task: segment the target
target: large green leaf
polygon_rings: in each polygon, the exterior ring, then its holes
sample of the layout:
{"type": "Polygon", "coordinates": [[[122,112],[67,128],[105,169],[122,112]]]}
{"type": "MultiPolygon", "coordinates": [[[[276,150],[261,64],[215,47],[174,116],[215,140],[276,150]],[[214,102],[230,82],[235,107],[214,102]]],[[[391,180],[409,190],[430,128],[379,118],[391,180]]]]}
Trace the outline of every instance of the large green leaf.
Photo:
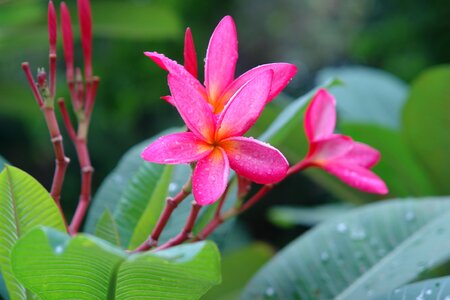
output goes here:
{"type": "Polygon", "coordinates": [[[386,183],[389,188],[389,196],[393,197],[416,196],[428,196],[437,194],[429,177],[422,166],[419,165],[413,154],[406,144],[401,134],[390,129],[372,125],[356,124],[344,124],[341,128],[344,133],[350,136],[357,141],[365,143],[379,150],[381,154],[381,159],[374,169],[374,172],[378,174],[386,183]]]}
{"type": "Polygon", "coordinates": [[[130,255],[115,247],[93,236],[80,234],[72,238],[55,230],[48,228],[41,228],[30,232],[18,241],[12,252],[13,271],[18,280],[42,299],[135,299],[141,297],[148,299],[197,299],[212,286],[220,282],[220,260],[219,253],[215,245],[210,242],[203,242],[181,246],[154,253],[150,252],[130,255]]]}
{"type": "Polygon", "coordinates": [[[445,277],[441,277],[409,284],[400,288],[395,289],[389,293],[385,295],[375,298],[378,300],[407,300],[411,299],[422,300],[450,300],[450,275],[445,277]]]}
{"type": "Polygon", "coordinates": [[[132,256],[120,266],[117,278],[116,299],[199,299],[207,290],[221,281],[220,266],[220,255],[216,246],[211,242],[202,242],[198,243],[183,245],[166,250],[154,253],[147,253],[132,256]]]}
{"type": "Polygon", "coordinates": [[[449,182],[450,174],[450,136],[449,138],[450,127],[450,65],[434,68],[422,74],[418,79],[413,82],[410,95],[404,109],[404,117],[403,122],[405,135],[409,145],[417,156],[438,188],[439,194],[446,195],[450,194],[450,186],[449,182]]]}
{"type": "Polygon", "coordinates": [[[158,217],[164,205],[164,201],[167,195],[171,172],[171,166],[166,166],[147,162],[139,168],[137,172],[132,178],[131,182],[125,188],[122,196],[113,213],[119,231],[122,245],[128,245],[135,229],[147,207],[158,217]],[[169,169],[169,173],[164,171],[169,169]]]}
{"type": "Polygon", "coordinates": [[[18,283],[11,273],[10,252],[15,242],[22,236],[38,226],[48,226],[56,228],[60,230],[65,230],[64,222],[58,209],[54,201],[46,190],[32,177],[23,171],[14,167],[6,166],[0,174],[0,267],[11,299],[23,299],[27,297],[27,293],[23,286],[18,283]]]}
{"type": "Polygon", "coordinates": [[[140,167],[148,163],[143,160],[140,155],[144,148],[157,138],[160,136],[174,132],[176,129],[169,129],[150,139],[144,141],[136,145],[127,151],[122,157],[117,166],[106,178],[102,183],[93,200],[89,210],[84,231],[91,233],[95,232],[96,225],[98,220],[106,208],[108,208],[110,212],[114,213],[117,204],[121,198],[125,189],[131,181],[134,176],[138,171],[140,167]]]}
{"type": "Polygon", "coordinates": [[[408,88],[406,84],[394,76],[381,70],[374,69],[366,67],[346,67],[342,68],[328,68],[319,72],[318,77],[319,83],[329,78],[338,78],[345,83],[340,86],[331,87],[331,91],[335,96],[337,100],[337,109],[340,121],[368,124],[374,124],[395,129],[399,129],[401,125],[401,111],[407,96],[408,88]]]}
{"type": "Polygon", "coordinates": [[[349,300],[370,299],[375,296],[387,292],[412,280],[425,270],[439,265],[450,260],[450,197],[409,200],[391,200],[359,208],[316,227],[287,246],[254,277],[246,289],[242,299],[265,299],[264,297],[280,299],[344,299],[349,300]]]}
{"type": "Polygon", "coordinates": [[[239,294],[253,275],[255,273],[273,256],[274,250],[269,245],[262,243],[254,243],[230,252],[223,257],[222,262],[222,283],[219,285],[212,288],[201,300],[218,300],[237,299],[239,294]]]}
{"type": "Polygon", "coordinates": [[[270,208],[268,215],[269,219],[275,224],[281,227],[291,227],[297,225],[314,226],[322,222],[327,221],[350,210],[356,206],[345,203],[331,203],[312,207],[290,206],[275,206],[270,208]]]}

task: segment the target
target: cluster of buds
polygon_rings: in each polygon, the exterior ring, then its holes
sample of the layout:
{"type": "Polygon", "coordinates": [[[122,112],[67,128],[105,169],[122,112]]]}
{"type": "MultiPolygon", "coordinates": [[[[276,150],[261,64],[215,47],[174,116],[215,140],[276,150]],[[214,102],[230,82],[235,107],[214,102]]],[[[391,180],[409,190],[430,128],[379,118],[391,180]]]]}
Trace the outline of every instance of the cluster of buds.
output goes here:
{"type": "MultiPolygon", "coordinates": [[[[60,6],[64,55],[66,70],[66,81],[70,94],[70,99],[74,113],[77,119],[77,127],[74,126],[63,98],[58,98],[58,103],[67,132],[76,149],[82,176],[80,199],[75,215],[68,229],[70,233],[75,234],[78,230],[86,213],[91,197],[91,186],[93,169],[91,165],[87,144],[88,131],[99,82],[99,77],[93,76],[92,63],[92,20],[90,4],[89,0],[78,0],[77,3],[84,63],[83,73],[79,67],[75,68],[74,57],[74,45],[70,13],[66,4],[62,1],[60,6]]],[[[56,158],[56,166],[51,189],[51,194],[61,211],[60,196],[66,170],[69,160],[65,155],[62,137],[55,114],[54,107],[56,88],[56,71],[58,26],[56,10],[52,1],[50,0],[48,6],[49,68],[48,80],[44,68],[39,68],[37,74],[37,83],[33,78],[28,61],[21,64],[34,96],[44,115],[50,134],[56,158]]]]}

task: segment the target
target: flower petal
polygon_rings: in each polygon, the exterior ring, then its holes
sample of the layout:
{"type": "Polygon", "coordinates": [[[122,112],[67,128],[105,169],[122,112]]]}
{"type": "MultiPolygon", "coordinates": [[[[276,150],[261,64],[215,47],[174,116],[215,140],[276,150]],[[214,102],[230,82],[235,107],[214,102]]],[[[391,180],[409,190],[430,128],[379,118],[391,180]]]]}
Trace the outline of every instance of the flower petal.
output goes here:
{"type": "Polygon", "coordinates": [[[307,137],[310,142],[325,138],[332,134],[334,130],[336,122],[336,105],[334,97],[327,90],[323,89],[319,89],[311,101],[306,111],[305,116],[305,122],[304,122],[306,134],[307,137]]]}
{"type": "Polygon", "coordinates": [[[381,156],[379,151],[366,144],[361,143],[357,142],[353,142],[353,148],[349,152],[339,159],[340,161],[361,166],[361,167],[370,168],[377,164],[381,156]]]}
{"type": "Polygon", "coordinates": [[[229,163],[225,153],[221,148],[217,148],[206,157],[198,161],[193,174],[192,185],[194,198],[199,205],[206,205],[214,203],[224,192],[228,182],[229,170],[229,163]]]}
{"type": "Polygon", "coordinates": [[[197,79],[182,66],[175,61],[168,58],[164,55],[156,52],[144,52],[144,54],[155,62],[158,66],[164,70],[168,71],[171,75],[182,78],[191,85],[201,94],[204,99],[207,99],[205,88],[203,86],[197,79]]]}
{"type": "Polygon", "coordinates": [[[168,78],[168,82],[172,96],[172,99],[175,103],[176,107],[187,126],[193,133],[207,141],[211,142],[214,136],[215,126],[215,120],[211,109],[196,89],[182,78],[180,77],[175,77],[169,74],[168,78]]]}
{"type": "Polygon", "coordinates": [[[235,94],[230,100],[220,115],[217,123],[218,129],[217,128],[216,138],[220,140],[227,137],[241,135],[245,133],[256,121],[260,115],[265,105],[270,89],[273,73],[271,70],[267,70],[254,78],[248,82],[239,90],[235,94]]]}
{"type": "Polygon", "coordinates": [[[175,103],[172,97],[173,96],[168,95],[166,96],[161,96],[160,98],[165,101],[172,105],[173,106],[175,106],[175,103]]]}
{"type": "Polygon", "coordinates": [[[286,175],[289,166],[288,162],[281,152],[272,146],[251,138],[241,137],[233,137],[222,141],[220,145],[225,151],[228,157],[232,169],[236,171],[236,173],[260,184],[268,184],[275,183],[283,179],[286,175]]]}
{"type": "Polygon", "coordinates": [[[338,162],[333,162],[323,165],[322,167],[324,170],[337,177],[348,185],[365,192],[379,194],[387,194],[388,190],[384,182],[375,174],[369,170],[364,168],[360,166],[338,162]]]}
{"type": "Polygon", "coordinates": [[[205,86],[210,100],[213,105],[223,92],[226,87],[231,83],[234,78],[234,74],[238,55],[238,46],[236,28],[233,20],[230,16],[226,16],[219,23],[213,33],[209,42],[205,62],[205,86]]]}
{"type": "Polygon", "coordinates": [[[141,157],[145,160],[156,163],[165,164],[175,164],[188,163],[202,159],[212,151],[212,146],[199,139],[191,132],[184,132],[182,133],[176,133],[165,136],[159,138],[151,144],[141,153],[141,157]]]}
{"type": "Polygon", "coordinates": [[[195,46],[192,34],[190,29],[189,26],[186,30],[185,34],[184,49],[184,66],[186,70],[196,78],[198,78],[198,74],[197,57],[195,49],[195,46]]]}
{"type": "Polygon", "coordinates": [[[328,138],[317,141],[310,144],[310,149],[308,155],[308,159],[313,163],[320,164],[324,162],[339,159],[344,156],[348,153],[353,149],[354,143],[350,137],[342,135],[334,134],[328,138]]]}
{"type": "Polygon", "coordinates": [[[272,100],[282,91],[297,72],[297,68],[295,65],[287,63],[272,63],[258,66],[248,71],[240,76],[236,79],[227,87],[225,91],[220,98],[220,102],[219,106],[225,106],[228,101],[235,93],[235,92],[251,79],[265,71],[272,70],[274,74],[270,91],[267,101],[268,102],[272,100]]]}

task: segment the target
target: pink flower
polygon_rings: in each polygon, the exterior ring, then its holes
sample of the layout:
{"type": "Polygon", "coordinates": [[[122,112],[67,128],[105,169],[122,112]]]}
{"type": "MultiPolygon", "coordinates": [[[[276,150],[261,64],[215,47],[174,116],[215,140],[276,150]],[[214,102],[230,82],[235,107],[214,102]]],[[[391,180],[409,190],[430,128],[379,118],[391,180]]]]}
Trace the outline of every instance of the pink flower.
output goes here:
{"type": "Polygon", "coordinates": [[[365,144],[353,141],[350,137],[333,133],[336,121],[336,103],[334,97],[324,89],[320,89],[316,94],[309,105],[305,114],[305,130],[309,145],[309,151],[304,161],[302,162],[303,166],[314,166],[319,167],[338,178],[347,184],[355,188],[369,193],[386,194],[388,190],[384,182],[370,170],[380,159],[380,153],[375,149],[365,144]]]}
{"type": "Polygon", "coordinates": [[[289,166],[284,156],[275,148],[251,138],[241,137],[255,122],[261,113],[270,94],[273,83],[273,72],[270,68],[255,76],[234,93],[219,116],[215,116],[200,92],[190,82],[191,78],[181,77],[169,74],[168,80],[173,102],[191,132],[176,133],[161,137],[145,149],[141,155],[147,161],[164,164],[175,164],[197,162],[193,173],[192,184],[194,198],[199,204],[204,205],[210,204],[216,201],[224,191],[227,185],[230,166],[238,174],[260,184],[268,184],[277,182],[285,177],[289,166]]]}
{"type": "MultiPolygon", "coordinates": [[[[221,21],[212,34],[208,47],[205,62],[205,76],[204,87],[197,79],[197,61],[194,44],[189,28],[186,33],[184,55],[185,63],[185,67],[159,53],[153,52],[145,52],[145,54],[155,62],[160,67],[176,77],[182,77],[193,86],[201,96],[201,100],[206,100],[210,105],[214,113],[217,114],[221,112],[234,94],[246,83],[253,78],[269,70],[273,71],[273,79],[271,83],[270,90],[266,102],[273,100],[284,88],[295,74],[297,69],[294,65],[286,63],[276,63],[261,65],[250,70],[240,76],[236,79],[234,79],[236,64],[238,56],[238,47],[237,35],[235,25],[233,20],[230,16],[226,16],[221,21]]],[[[163,98],[172,104],[176,103],[168,96],[163,98]]]]}

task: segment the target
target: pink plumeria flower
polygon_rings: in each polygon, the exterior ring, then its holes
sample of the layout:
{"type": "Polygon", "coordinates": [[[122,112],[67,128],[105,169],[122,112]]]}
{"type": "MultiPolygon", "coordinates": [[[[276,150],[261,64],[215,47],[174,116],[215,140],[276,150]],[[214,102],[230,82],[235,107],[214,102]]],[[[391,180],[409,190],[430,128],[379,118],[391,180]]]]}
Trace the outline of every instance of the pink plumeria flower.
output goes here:
{"type": "Polygon", "coordinates": [[[276,149],[269,145],[253,139],[241,136],[254,124],[261,113],[270,94],[273,77],[273,71],[269,69],[255,76],[238,90],[231,98],[219,116],[215,116],[200,92],[187,80],[169,74],[168,79],[170,89],[175,106],[189,129],[189,132],[176,133],[161,137],[145,149],[141,155],[147,161],[164,164],[176,164],[189,163],[197,161],[192,178],[192,187],[195,200],[201,205],[207,205],[216,201],[224,191],[227,185],[230,167],[238,174],[260,184],[269,184],[278,182],[285,177],[289,166],[284,156],[276,149]]]}
{"type": "MultiPolygon", "coordinates": [[[[170,74],[182,78],[194,86],[197,91],[201,96],[202,101],[206,100],[209,104],[216,115],[222,112],[224,108],[234,94],[246,83],[253,78],[269,70],[273,71],[273,79],[271,83],[270,90],[266,102],[273,100],[285,87],[296,73],[297,69],[294,65],[286,63],[274,63],[261,65],[250,70],[240,76],[234,80],[236,64],[238,56],[238,45],[236,29],[233,19],[229,16],[225,16],[220,22],[214,31],[209,42],[205,62],[205,80],[203,86],[197,79],[197,59],[194,44],[190,30],[186,31],[184,53],[185,67],[157,52],[144,52],[150,58],[159,66],[170,74]]],[[[165,96],[164,99],[174,105],[176,104],[170,96],[165,96]]]]}
{"type": "Polygon", "coordinates": [[[302,162],[303,166],[314,166],[319,167],[338,178],[347,184],[355,188],[366,192],[380,194],[386,194],[388,190],[384,182],[370,170],[380,159],[380,153],[375,149],[365,144],[353,141],[350,137],[343,135],[333,133],[336,122],[336,103],[334,98],[329,92],[324,89],[320,89],[315,95],[308,107],[305,114],[305,130],[309,145],[309,151],[304,161],[302,162]]]}

